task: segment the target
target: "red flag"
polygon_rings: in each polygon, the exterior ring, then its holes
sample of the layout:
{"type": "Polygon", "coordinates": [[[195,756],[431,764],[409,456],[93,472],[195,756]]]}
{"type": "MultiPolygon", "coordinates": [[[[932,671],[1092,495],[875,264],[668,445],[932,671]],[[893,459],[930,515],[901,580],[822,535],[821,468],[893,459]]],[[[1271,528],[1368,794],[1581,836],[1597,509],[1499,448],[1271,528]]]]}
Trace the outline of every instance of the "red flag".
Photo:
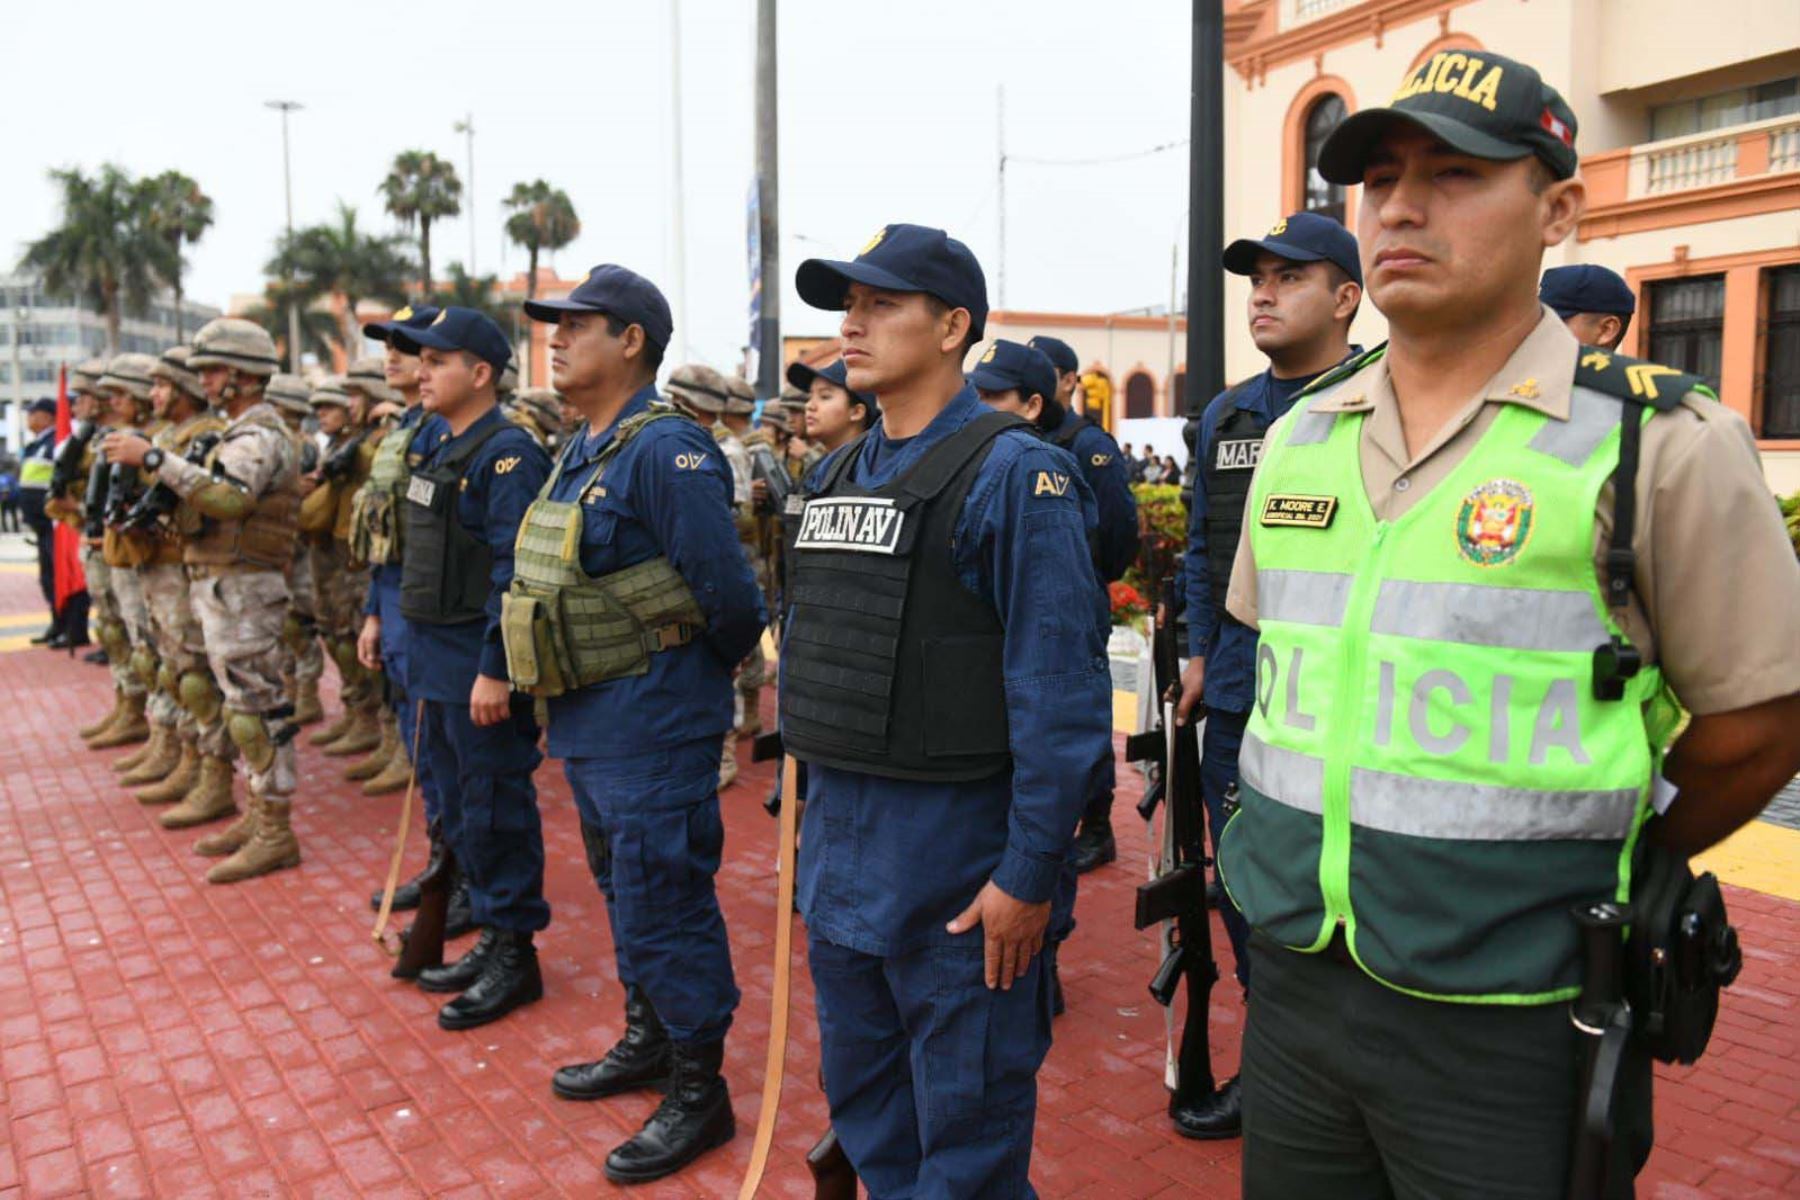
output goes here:
{"type": "MultiPolygon", "coordinates": [[[[87,586],[81,560],[81,544],[78,532],[59,519],[54,525],[54,601],[57,614],[62,615],[68,599],[85,591],[87,586]]],[[[73,432],[67,385],[67,364],[59,368],[59,378],[56,423],[56,439],[59,445],[73,432]]]]}

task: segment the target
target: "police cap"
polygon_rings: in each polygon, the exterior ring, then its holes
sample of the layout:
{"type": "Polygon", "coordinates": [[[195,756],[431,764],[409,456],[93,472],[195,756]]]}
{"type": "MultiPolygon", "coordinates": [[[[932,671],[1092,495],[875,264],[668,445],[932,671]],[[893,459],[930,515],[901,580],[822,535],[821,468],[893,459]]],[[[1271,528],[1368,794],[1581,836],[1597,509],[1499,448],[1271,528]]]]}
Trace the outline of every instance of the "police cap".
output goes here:
{"type": "Polygon", "coordinates": [[[48,397],[42,397],[30,403],[27,409],[27,413],[40,413],[55,416],[58,407],[56,399],[48,397]]]}
{"type": "Polygon", "coordinates": [[[441,311],[437,306],[422,304],[416,306],[408,305],[396,310],[387,321],[363,323],[362,330],[365,336],[385,343],[390,341],[392,333],[399,328],[421,329],[429,326],[441,311]]]}
{"type": "Polygon", "coordinates": [[[1079,371],[1079,359],[1074,349],[1062,340],[1044,335],[1036,335],[1028,340],[1027,345],[1045,355],[1059,373],[1079,371]]]}
{"type": "Polygon", "coordinates": [[[1387,107],[1363,109],[1338,124],[1321,148],[1318,170],[1327,181],[1347,185],[1361,182],[1368,157],[1383,134],[1397,120],[1420,127],[1458,152],[1484,159],[1510,161],[1536,154],[1559,180],[1574,176],[1577,166],[1575,115],[1560,94],[1531,66],[1505,56],[1481,51],[1443,50],[1409,73],[1387,107]]]}
{"type": "Polygon", "coordinates": [[[662,292],[647,279],[624,267],[613,264],[602,264],[591,269],[587,277],[563,300],[528,300],[523,306],[526,315],[538,322],[555,323],[563,312],[598,312],[643,328],[647,341],[665,350],[672,336],[673,325],[670,307],[662,292]]]}
{"type": "MultiPolygon", "coordinates": [[[[787,371],[787,380],[803,392],[809,392],[814,380],[822,380],[845,391],[855,400],[874,410],[875,400],[873,394],[852,390],[847,383],[847,366],[841,358],[824,367],[816,369],[798,361],[790,365],[787,371]]],[[[807,397],[803,394],[799,399],[803,406],[807,397]]]]}
{"type": "Polygon", "coordinates": [[[1255,272],[1258,255],[1265,253],[1296,263],[1326,261],[1336,265],[1361,286],[1362,280],[1358,244],[1354,235],[1338,221],[1317,213],[1297,212],[1277,222],[1262,239],[1238,239],[1226,247],[1222,256],[1222,266],[1231,273],[1247,276],[1255,272]]]}
{"type": "Polygon", "coordinates": [[[1613,271],[1595,264],[1579,264],[1555,267],[1545,272],[1541,280],[1539,300],[1565,319],[1578,313],[1598,313],[1629,317],[1635,313],[1636,299],[1627,282],[1613,271]]]}
{"type": "Polygon", "coordinates": [[[1040,351],[1020,343],[998,339],[989,346],[967,377],[969,383],[982,391],[1004,391],[1018,389],[1022,402],[1036,393],[1047,406],[1056,402],[1057,372],[1050,359],[1040,351]]]}
{"type": "Polygon", "coordinates": [[[983,270],[969,248],[940,229],[896,222],[882,227],[851,262],[809,258],[798,267],[795,286],[803,301],[817,308],[840,311],[846,307],[849,286],[855,282],[886,291],[926,293],[952,308],[964,308],[971,314],[971,340],[979,340],[984,333],[988,309],[983,270]]]}
{"type": "Polygon", "coordinates": [[[391,333],[391,344],[405,353],[416,354],[425,347],[447,352],[459,351],[473,354],[494,368],[497,377],[511,359],[511,347],[504,333],[492,319],[473,309],[452,306],[444,309],[424,328],[397,326],[391,333]]]}

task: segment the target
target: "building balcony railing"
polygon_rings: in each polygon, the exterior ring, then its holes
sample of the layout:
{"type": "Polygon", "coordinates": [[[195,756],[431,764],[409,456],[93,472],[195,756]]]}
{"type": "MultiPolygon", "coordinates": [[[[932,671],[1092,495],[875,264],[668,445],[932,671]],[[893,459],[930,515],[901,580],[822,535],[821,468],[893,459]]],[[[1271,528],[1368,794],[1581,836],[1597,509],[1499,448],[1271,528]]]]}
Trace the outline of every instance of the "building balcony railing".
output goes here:
{"type": "Polygon", "coordinates": [[[1794,207],[1800,200],[1800,115],[1792,115],[1725,129],[1648,143],[1587,156],[1582,160],[1582,174],[1588,185],[1589,208],[1581,223],[1581,240],[1794,207]]]}

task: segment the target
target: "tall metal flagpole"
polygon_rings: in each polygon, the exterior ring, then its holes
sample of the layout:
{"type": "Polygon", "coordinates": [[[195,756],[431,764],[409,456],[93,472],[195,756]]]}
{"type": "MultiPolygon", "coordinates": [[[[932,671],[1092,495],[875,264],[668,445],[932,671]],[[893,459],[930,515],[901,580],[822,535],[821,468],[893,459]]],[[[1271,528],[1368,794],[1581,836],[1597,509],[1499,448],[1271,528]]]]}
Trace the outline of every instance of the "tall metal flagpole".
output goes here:
{"type": "Polygon", "coordinates": [[[1188,261],[1188,302],[1186,408],[1193,414],[1224,387],[1223,191],[1224,59],[1222,0],[1193,0],[1193,29],[1188,261]]]}
{"type": "Polygon", "coordinates": [[[756,165],[759,191],[758,206],[761,296],[757,390],[758,397],[767,400],[779,396],[783,351],[780,332],[780,304],[782,289],[779,260],[779,236],[777,102],[777,0],[757,0],[756,89],[756,165]]]}
{"type": "MultiPolygon", "coordinates": [[[[287,240],[291,250],[293,233],[293,218],[289,132],[289,114],[304,107],[299,102],[284,100],[265,101],[265,106],[281,112],[287,240]]],[[[301,345],[299,307],[292,294],[292,273],[290,268],[287,281],[289,285],[288,322],[289,330],[289,370],[297,375],[300,371],[301,345]]]]}
{"type": "Polygon", "coordinates": [[[690,360],[686,303],[687,283],[685,260],[685,205],[684,143],[681,10],[680,0],[670,0],[671,100],[672,192],[674,324],[674,334],[680,350],[678,362],[684,363],[690,360]]]}
{"type": "Polygon", "coordinates": [[[478,274],[476,261],[477,245],[477,214],[475,183],[475,165],[473,144],[475,128],[471,114],[466,114],[464,119],[454,124],[454,131],[465,135],[468,184],[467,192],[468,196],[469,250],[468,273],[472,278],[478,274]]]}

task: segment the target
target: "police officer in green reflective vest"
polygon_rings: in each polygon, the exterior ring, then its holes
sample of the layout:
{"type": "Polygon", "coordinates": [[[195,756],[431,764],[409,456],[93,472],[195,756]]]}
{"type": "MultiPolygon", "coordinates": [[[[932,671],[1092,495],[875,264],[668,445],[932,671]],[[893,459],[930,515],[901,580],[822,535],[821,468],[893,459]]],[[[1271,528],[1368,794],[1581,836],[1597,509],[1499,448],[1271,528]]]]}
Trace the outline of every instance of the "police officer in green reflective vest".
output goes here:
{"type": "MultiPolygon", "coordinates": [[[[1306,1196],[1561,1197],[1568,1172],[1579,1038],[1569,1018],[1581,971],[1574,904],[1627,892],[1631,848],[1644,836],[1693,854],[1751,820],[1800,763],[1800,575],[1744,421],[1692,376],[1581,344],[1535,296],[1542,253],[1574,233],[1584,207],[1571,110],[1531,67],[1495,54],[1439,52],[1408,76],[1390,106],[1356,113],[1326,141],[1319,168],[1328,180],[1363,186],[1357,228],[1368,297],[1389,321],[1391,342],[1322,377],[1266,436],[1226,606],[1260,633],[1254,703],[1240,758],[1242,804],[1221,837],[1221,878],[1250,923],[1254,977],[1244,1044],[1245,1195],[1256,1200],[1306,1196]],[[1692,717],[1671,747],[1680,702],[1692,717]]],[[[1650,1147],[1648,1059],[1633,1051],[1619,1095],[1613,1194],[1625,1196],[1650,1147]]]]}

